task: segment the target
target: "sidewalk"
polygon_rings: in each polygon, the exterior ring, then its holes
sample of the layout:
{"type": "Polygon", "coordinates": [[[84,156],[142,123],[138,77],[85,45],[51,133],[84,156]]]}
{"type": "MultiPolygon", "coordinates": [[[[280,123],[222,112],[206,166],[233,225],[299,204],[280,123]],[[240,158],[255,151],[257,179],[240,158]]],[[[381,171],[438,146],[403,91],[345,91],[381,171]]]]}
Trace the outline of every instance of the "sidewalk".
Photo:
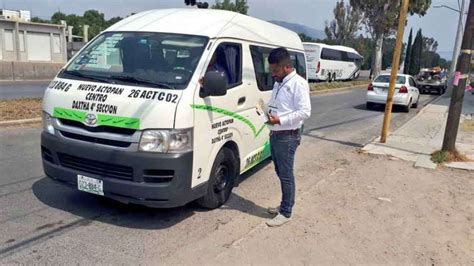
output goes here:
{"type": "MultiPolygon", "coordinates": [[[[394,132],[389,135],[387,143],[383,144],[379,142],[379,137],[371,143],[365,146],[362,150],[367,153],[375,154],[386,155],[414,162],[416,166],[434,169],[436,165],[430,161],[430,156],[433,152],[441,149],[445,130],[448,109],[450,102],[450,98],[441,96],[438,100],[428,105],[415,117],[406,124],[394,132]]],[[[457,138],[456,147],[458,151],[467,156],[473,162],[455,162],[447,164],[446,166],[456,168],[470,170],[474,170],[474,96],[469,92],[465,92],[462,114],[457,138]]]]}

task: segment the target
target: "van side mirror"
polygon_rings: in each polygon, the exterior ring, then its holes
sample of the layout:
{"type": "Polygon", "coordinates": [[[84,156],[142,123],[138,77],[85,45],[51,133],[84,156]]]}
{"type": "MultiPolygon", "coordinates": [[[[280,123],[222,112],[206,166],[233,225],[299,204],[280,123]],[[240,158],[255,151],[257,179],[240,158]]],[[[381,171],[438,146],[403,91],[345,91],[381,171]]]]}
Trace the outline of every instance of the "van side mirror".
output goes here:
{"type": "Polygon", "coordinates": [[[202,87],[200,93],[200,97],[215,96],[221,96],[226,95],[227,91],[227,81],[224,73],[223,72],[215,71],[210,71],[205,74],[203,81],[202,87]]]}

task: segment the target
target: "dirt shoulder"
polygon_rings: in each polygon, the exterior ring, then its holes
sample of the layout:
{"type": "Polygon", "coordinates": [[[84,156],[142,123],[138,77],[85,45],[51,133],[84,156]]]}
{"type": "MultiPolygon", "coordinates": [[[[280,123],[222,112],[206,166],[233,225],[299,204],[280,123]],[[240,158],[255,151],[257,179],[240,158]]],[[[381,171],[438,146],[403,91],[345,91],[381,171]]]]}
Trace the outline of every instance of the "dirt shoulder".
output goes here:
{"type": "Polygon", "coordinates": [[[343,88],[354,87],[366,87],[370,82],[371,81],[363,80],[355,80],[357,81],[337,82],[332,82],[330,83],[326,82],[310,83],[310,88],[311,92],[321,91],[337,89],[343,88]]]}
{"type": "Polygon", "coordinates": [[[260,187],[258,183],[250,179],[243,183],[232,197],[228,209],[222,207],[221,212],[228,212],[227,216],[219,220],[215,231],[196,241],[184,243],[182,247],[159,260],[153,252],[148,254],[149,261],[161,261],[167,264],[222,264],[226,265],[259,264],[291,265],[300,264],[474,264],[474,211],[472,203],[474,199],[474,179],[469,172],[445,169],[439,170],[415,169],[407,162],[357,153],[356,149],[337,149],[331,144],[316,144],[306,138],[298,151],[296,163],[297,183],[297,197],[293,220],[280,228],[267,228],[264,208],[277,204],[279,199],[279,187],[273,172],[273,166],[269,165],[261,171],[265,179],[272,180],[271,186],[260,187]],[[248,208],[233,206],[232,198],[248,199],[248,208]],[[244,214],[235,211],[245,209],[244,214]]]}
{"type": "Polygon", "coordinates": [[[17,120],[24,119],[28,119],[41,117],[42,107],[42,99],[35,99],[25,98],[27,99],[4,100],[0,100],[0,121],[17,120]]]}

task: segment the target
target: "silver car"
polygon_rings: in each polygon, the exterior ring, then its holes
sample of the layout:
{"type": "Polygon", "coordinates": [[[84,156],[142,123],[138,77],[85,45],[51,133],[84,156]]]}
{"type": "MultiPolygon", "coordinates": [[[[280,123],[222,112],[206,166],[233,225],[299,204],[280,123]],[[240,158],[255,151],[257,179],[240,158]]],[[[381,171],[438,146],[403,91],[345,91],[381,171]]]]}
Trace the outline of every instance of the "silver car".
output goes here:
{"type": "MultiPolygon", "coordinates": [[[[415,81],[413,77],[409,75],[399,74],[397,76],[395,87],[395,92],[392,104],[402,106],[405,112],[409,112],[410,107],[417,108],[419,100],[420,94],[415,81]]],[[[381,74],[375,78],[371,84],[369,84],[367,92],[367,109],[372,109],[375,104],[386,104],[387,98],[390,79],[390,74],[381,74]]]]}

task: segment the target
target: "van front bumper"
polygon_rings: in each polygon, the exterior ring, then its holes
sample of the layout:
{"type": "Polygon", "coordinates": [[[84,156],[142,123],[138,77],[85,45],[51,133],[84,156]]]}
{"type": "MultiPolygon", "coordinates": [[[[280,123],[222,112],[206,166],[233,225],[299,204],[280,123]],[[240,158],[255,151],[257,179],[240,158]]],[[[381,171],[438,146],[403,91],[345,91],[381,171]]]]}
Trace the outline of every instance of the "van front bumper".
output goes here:
{"type": "Polygon", "coordinates": [[[206,183],[191,189],[192,167],[193,152],[178,154],[164,154],[156,153],[123,151],[92,143],[68,139],[62,136],[53,135],[42,131],[41,139],[42,161],[45,174],[52,179],[77,187],[77,177],[81,175],[102,180],[104,196],[111,198],[124,203],[133,203],[151,207],[166,208],[181,206],[202,196],[206,193],[207,189],[206,183]]]}

